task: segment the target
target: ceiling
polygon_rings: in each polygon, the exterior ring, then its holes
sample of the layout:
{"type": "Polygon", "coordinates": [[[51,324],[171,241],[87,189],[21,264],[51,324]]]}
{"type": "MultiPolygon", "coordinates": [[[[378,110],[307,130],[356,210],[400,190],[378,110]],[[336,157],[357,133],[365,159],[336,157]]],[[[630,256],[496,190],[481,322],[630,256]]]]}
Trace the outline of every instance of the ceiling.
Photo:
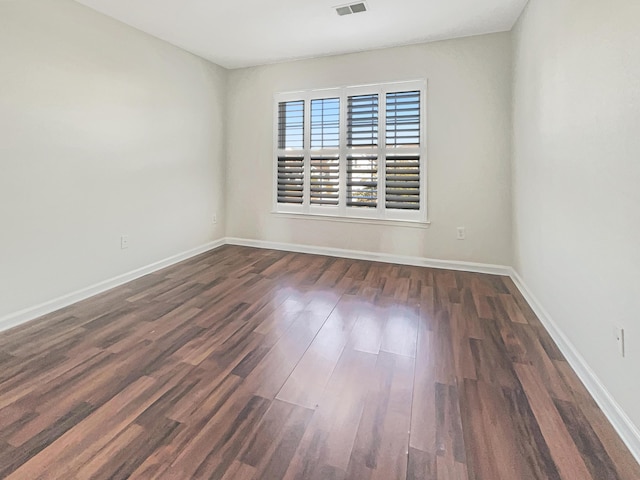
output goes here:
{"type": "Polygon", "coordinates": [[[333,7],[344,4],[339,0],[76,0],[85,5],[227,68],[237,68],[272,63],[292,59],[322,56],[510,30],[524,8],[527,0],[367,0],[368,12],[339,17],[333,7]]]}

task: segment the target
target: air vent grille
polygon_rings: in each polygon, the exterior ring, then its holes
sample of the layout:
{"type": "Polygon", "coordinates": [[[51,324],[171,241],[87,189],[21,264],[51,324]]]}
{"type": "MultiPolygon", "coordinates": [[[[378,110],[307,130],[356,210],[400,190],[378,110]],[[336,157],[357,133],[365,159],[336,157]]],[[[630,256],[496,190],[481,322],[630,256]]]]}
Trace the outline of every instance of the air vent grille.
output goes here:
{"type": "Polygon", "coordinates": [[[336,7],[335,8],[339,16],[343,16],[353,14],[365,12],[368,10],[366,3],[362,2],[357,2],[359,3],[345,5],[336,7]]]}

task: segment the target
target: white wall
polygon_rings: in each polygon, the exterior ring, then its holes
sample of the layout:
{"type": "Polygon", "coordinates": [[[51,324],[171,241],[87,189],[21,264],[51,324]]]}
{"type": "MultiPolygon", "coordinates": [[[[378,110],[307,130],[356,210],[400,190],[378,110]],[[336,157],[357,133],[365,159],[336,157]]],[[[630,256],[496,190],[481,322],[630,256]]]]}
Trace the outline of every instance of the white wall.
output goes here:
{"type": "Polygon", "coordinates": [[[223,206],[224,202],[224,112],[226,93],[226,71],[194,56],[97,13],[70,0],[4,0],[0,2],[0,317],[26,308],[170,256],[224,236],[223,206]],[[120,250],[120,234],[130,234],[130,249],[120,250]],[[217,228],[211,222],[214,211],[219,217],[217,228]]]}
{"type": "Polygon", "coordinates": [[[640,166],[640,3],[634,0],[531,0],[514,33],[514,228],[515,264],[525,282],[636,425],[640,425],[640,166]],[[618,353],[612,330],[618,324],[626,328],[627,356],[623,359],[618,353]]]}
{"type": "Polygon", "coordinates": [[[510,265],[512,260],[511,243],[510,148],[511,56],[510,35],[505,33],[257,67],[231,71],[229,77],[227,155],[227,184],[232,186],[227,195],[227,235],[233,237],[435,258],[510,265]],[[272,214],[273,142],[273,102],[275,93],[307,89],[418,79],[428,79],[428,209],[432,226],[427,229],[286,218],[272,214]],[[456,226],[466,226],[468,240],[456,241],[456,226]]]}

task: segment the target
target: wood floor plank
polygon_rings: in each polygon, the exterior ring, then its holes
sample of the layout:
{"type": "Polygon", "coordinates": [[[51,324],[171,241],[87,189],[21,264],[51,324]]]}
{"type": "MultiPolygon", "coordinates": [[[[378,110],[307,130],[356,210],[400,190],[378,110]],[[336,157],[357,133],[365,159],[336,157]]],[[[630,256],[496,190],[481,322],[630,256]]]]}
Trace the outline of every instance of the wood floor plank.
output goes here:
{"type": "Polygon", "coordinates": [[[376,363],[373,381],[365,402],[347,472],[349,478],[363,478],[377,479],[406,477],[408,446],[408,431],[410,427],[412,392],[414,372],[414,360],[408,357],[381,352],[376,363]],[[386,437],[390,441],[383,441],[386,437]]]}
{"type": "Polygon", "coordinates": [[[534,414],[547,443],[550,447],[551,454],[563,478],[578,478],[589,480],[593,478],[586,466],[584,461],[570,435],[540,377],[533,367],[525,365],[515,365],[514,367],[522,384],[534,414]]]}
{"type": "Polygon", "coordinates": [[[343,353],[323,393],[322,399],[286,473],[284,479],[313,478],[322,478],[320,472],[332,471],[331,475],[345,475],[366,401],[367,395],[372,385],[377,355],[346,349],[343,353]]]}
{"type": "Polygon", "coordinates": [[[410,447],[409,452],[409,458],[407,468],[407,480],[436,480],[437,476],[436,467],[436,460],[432,455],[417,449],[410,447]]]}
{"type": "Polygon", "coordinates": [[[505,414],[507,404],[502,400],[501,387],[492,386],[482,381],[464,380],[463,387],[464,404],[468,412],[464,419],[468,426],[465,430],[467,434],[465,441],[468,457],[473,466],[475,480],[486,480],[514,478],[525,480],[532,480],[538,478],[554,478],[552,477],[536,477],[515,442],[516,434],[513,428],[513,423],[505,414]]]}
{"type": "MultiPolygon", "coordinates": [[[[267,422],[270,411],[266,414],[253,439],[242,455],[243,462],[255,468],[255,479],[275,480],[283,478],[314,413],[313,410],[289,404],[281,408],[279,413],[271,416],[267,422]]],[[[272,406],[273,411],[285,403],[275,400],[272,406]]]]}
{"type": "Polygon", "coordinates": [[[386,318],[377,312],[369,312],[368,308],[359,309],[349,342],[349,347],[356,350],[377,355],[380,351],[386,318]]]}
{"type": "Polygon", "coordinates": [[[369,406],[384,416],[375,422],[379,437],[377,454],[372,457],[374,464],[372,479],[379,480],[391,478],[405,478],[407,474],[407,467],[409,444],[409,434],[411,419],[411,408],[415,361],[410,357],[382,352],[379,356],[376,368],[379,372],[378,394],[375,407],[370,402],[369,406]],[[382,410],[382,406],[386,406],[386,411],[382,410]]]}
{"type": "Polygon", "coordinates": [[[553,362],[562,378],[570,387],[572,392],[575,405],[586,418],[588,425],[595,432],[618,471],[620,477],[625,479],[633,479],[640,478],[640,465],[633,458],[628,456],[628,452],[626,447],[620,438],[611,427],[603,412],[599,408],[594,400],[572,370],[568,363],[563,360],[558,360],[553,362]]]}
{"type": "Polygon", "coordinates": [[[153,402],[158,394],[155,380],[147,377],[143,377],[130,385],[101,408],[76,425],[6,478],[38,478],[46,473],[54,478],[62,478],[70,473],[72,460],[79,465],[83,465],[96,453],[116,436],[149,404],[153,402]]]}
{"type": "Polygon", "coordinates": [[[326,384],[331,376],[344,348],[350,337],[356,318],[352,306],[352,302],[343,296],[329,316],[277,394],[277,399],[309,408],[316,408],[321,399],[326,384]],[[313,383],[308,382],[308,378],[314,378],[313,383]]]}
{"type": "Polygon", "coordinates": [[[232,480],[638,480],[640,468],[511,280],[505,277],[225,245],[0,334],[0,477],[12,479],[145,479],[178,480],[206,478],[232,480]]]}
{"type": "MultiPolygon", "coordinates": [[[[412,411],[410,431],[410,447],[416,451],[415,453],[419,460],[415,467],[424,472],[428,470],[435,476],[436,436],[436,367],[438,360],[436,356],[436,336],[433,332],[428,330],[424,322],[420,324],[418,338],[413,391],[412,411]]],[[[418,476],[418,469],[413,473],[418,476]]]]}
{"type": "Polygon", "coordinates": [[[393,305],[387,308],[387,317],[381,346],[381,350],[390,353],[411,357],[415,357],[418,327],[420,316],[418,308],[401,305],[393,305]]]}

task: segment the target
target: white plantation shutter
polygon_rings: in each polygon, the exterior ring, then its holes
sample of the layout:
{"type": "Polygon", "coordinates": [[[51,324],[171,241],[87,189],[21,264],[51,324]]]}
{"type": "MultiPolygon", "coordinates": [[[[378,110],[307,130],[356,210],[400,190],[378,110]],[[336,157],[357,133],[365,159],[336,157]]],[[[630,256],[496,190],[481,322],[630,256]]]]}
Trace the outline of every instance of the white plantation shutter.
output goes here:
{"type": "Polygon", "coordinates": [[[379,95],[375,94],[348,96],[346,135],[347,139],[347,186],[346,203],[348,207],[378,208],[378,157],[377,153],[378,139],[378,127],[379,95]]]}
{"type": "Polygon", "coordinates": [[[316,205],[338,205],[339,199],[339,155],[332,156],[311,156],[311,174],[310,197],[310,203],[316,205]]]}
{"type": "Polygon", "coordinates": [[[339,153],[340,141],[340,98],[324,98],[311,100],[311,117],[310,140],[311,145],[310,162],[310,204],[321,206],[335,206],[339,205],[340,157],[339,153]]]}
{"type": "Polygon", "coordinates": [[[278,203],[284,203],[303,204],[304,171],[304,156],[296,156],[278,155],[278,203]]]}
{"type": "Polygon", "coordinates": [[[305,102],[301,99],[300,101],[280,102],[279,107],[278,140],[278,148],[284,150],[302,150],[304,147],[304,116],[305,102]]]}
{"type": "Polygon", "coordinates": [[[348,99],[347,136],[347,147],[373,147],[377,146],[378,140],[378,94],[351,96],[348,99]]]}
{"type": "Polygon", "coordinates": [[[420,91],[386,93],[386,146],[385,171],[385,207],[391,209],[420,210],[420,176],[421,110],[421,95],[420,91]]]}
{"type": "Polygon", "coordinates": [[[339,148],[340,142],[339,134],[340,120],[340,98],[328,98],[324,99],[311,100],[311,150],[335,149],[339,148]]]}
{"type": "Polygon", "coordinates": [[[386,142],[387,146],[413,146],[415,147],[420,145],[420,108],[421,104],[420,99],[420,91],[411,91],[409,92],[401,92],[387,93],[386,98],[386,142]]]}
{"type": "Polygon", "coordinates": [[[425,81],[414,81],[282,94],[278,95],[276,102],[276,141],[274,146],[277,170],[274,183],[276,189],[275,208],[278,212],[417,222],[426,222],[425,119],[425,81]]]}
{"type": "Polygon", "coordinates": [[[359,156],[347,155],[347,206],[352,207],[360,207],[377,208],[378,177],[378,165],[377,156],[373,155],[363,155],[359,156]]]}
{"type": "Polygon", "coordinates": [[[385,166],[386,170],[385,187],[385,208],[415,210],[420,210],[420,156],[417,154],[407,154],[403,155],[387,154],[385,166]]]}
{"type": "Polygon", "coordinates": [[[303,204],[304,190],[304,137],[304,101],[292,101],[290,102],[280,102],[278,106],[278,144],[277,167],[277,202],[285,204],[303,204]]]}

